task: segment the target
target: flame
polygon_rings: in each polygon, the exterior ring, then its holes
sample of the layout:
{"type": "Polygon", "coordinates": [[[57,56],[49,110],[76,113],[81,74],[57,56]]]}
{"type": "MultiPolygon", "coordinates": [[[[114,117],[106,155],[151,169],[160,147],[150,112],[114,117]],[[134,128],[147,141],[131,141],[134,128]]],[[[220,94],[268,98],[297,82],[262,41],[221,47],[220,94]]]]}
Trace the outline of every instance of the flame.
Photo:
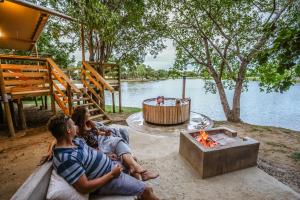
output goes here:
{"type": "Polygon", "coordinates": [[[217,145],[218,143],[212,140],[204,130],[200,130],[199,133],[199,134],[200,135],[196,136],[196,140],[201,144],[206,147],[213,147],[217,145]]]}

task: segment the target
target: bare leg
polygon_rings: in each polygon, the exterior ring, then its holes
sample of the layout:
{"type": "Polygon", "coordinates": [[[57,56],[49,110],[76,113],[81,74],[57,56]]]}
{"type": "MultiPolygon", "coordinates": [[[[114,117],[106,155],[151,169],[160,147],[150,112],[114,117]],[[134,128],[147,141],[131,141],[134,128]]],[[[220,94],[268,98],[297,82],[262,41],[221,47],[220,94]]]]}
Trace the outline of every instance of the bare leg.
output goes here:
{"type": "Polygon", "coordinates": [[[143,180],[142,179],[141,173],[145,171],[145,169],[141,168],[143,167],[139,165],[132,156],[131,154],[127,153],[122,155],[123,161],[129,168],[130,172],[132,176],[139,180],[143,180]]]}
{"type": "Polygon", "coordinates": [[[127,153],[122,155],[123,161],[127,164],[130,169],[135,171],[136,172],[140,173],[146,170],[142,168],[142,166],[137,163],[134,159],[131,154],[127,153]]]}
{"type": "Polygon", "coordinates": [[[131,174],[132,172],[133,177],[137,178],[137,179],[145,181],[151,179],[156,178],[160,175],[159,174],[152,172],[148,171],[145,169],[139,164],[138,164],[132,156],[132,155],[128,153],[129,154],[123,154],[122,156],[124,163],[129,167],[131,174]]]}

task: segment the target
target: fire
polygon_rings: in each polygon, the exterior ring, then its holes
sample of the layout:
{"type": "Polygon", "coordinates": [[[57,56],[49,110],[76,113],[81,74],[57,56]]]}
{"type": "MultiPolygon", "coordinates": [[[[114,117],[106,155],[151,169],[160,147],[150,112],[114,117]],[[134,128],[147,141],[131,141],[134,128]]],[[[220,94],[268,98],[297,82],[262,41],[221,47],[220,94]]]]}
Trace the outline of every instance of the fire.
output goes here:
{"type": "Polygon", "coordinates": [[[218,143],[212,140],[204,130],[200,130],[199,133],[199,134],[200,135],[196,136],[196,140],[201,144],[206,147],[213,147],[217,145],[218,143]]]}

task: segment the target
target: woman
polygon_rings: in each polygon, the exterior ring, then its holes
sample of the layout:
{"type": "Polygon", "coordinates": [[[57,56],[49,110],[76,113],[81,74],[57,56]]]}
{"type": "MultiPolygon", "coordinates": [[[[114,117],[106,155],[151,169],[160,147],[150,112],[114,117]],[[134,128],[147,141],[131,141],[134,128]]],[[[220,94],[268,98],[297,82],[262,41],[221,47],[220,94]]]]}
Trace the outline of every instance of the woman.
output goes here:
{"type": "Polygon", "coordinates": [[[131,153],[131,150],[128,144],[128,132],[124,129],[117,129],[106,127],[101,123],[92,121],[89,119],[90,115],[88,109],[85,107],[77,107],[72,115],[72,119],[78,127],[78,136],[84,139],[87,144],[88,145],[96,149],[98,149],[109,155],[113,159],[119,159],[125,165],[129,168],[130,173],[137,178],[145,181],[151,179],[155,178],[159,176],[158,174],[146,170],[140,165],[135,161],[131,153]]]}

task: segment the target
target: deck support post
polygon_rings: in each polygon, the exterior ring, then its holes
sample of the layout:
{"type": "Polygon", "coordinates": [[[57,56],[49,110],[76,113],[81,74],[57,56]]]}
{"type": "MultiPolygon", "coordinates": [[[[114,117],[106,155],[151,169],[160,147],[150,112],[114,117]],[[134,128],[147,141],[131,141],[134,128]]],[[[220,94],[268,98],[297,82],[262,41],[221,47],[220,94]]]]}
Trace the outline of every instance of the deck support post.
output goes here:
{"type": "Polygon", "coordinates": [[[37,97],[34,97],[36,108],[38,106],[37,97]]]}
{"type": "MultiPolygon", "coordinates": [[[[10,136],[13,137],[15,136],[15,131],[12,118],[10,110],[9,104],[8,102],[4,102],[4,108],[6,115],[6,120],[8,125],[10,136]]],[[[5,97],[2,99],[6,98],[8,97],[5,97]]],[[[2,96],[3,98],[3,95],[2,96]]]]}
{"type": "Polygon", "coordinates": [[[123,112],[122,111],[122,105],[121,90],[121,70],[119,64],[118,66],[118,82],[119,88],[118,86],[119,100],[119,113],[123,112]]]}
{"type": "Polygon", "coordinates": [[[44,103],[43,96],[41,96],[41,101],[42,105],[41,106],[41,110],[43,110],[45,106],[44,103]]]}
{"type": "Polygon", "coordinates": [[[114,114],[115,112],[115,96],[113,92],[112,94],[112,110],[114,114]]]}
{"type": "Polygon", "coordinates": [[[11,117],[13,124],[14,127],[17,127],[17,122],[15,112],[14,103],[11,99],[11,101],[9,101],[9,106],[11,113],[11,117]]]}
{"type": "Polygon", "coordinates": [[[6,93],[5,92],[5,88],[3,74],[3,70],[1,66],[1,58],[0,61],[0,86],[2,99],[4,106],[4,110],[6,114],[6,117],[9,130],[10,136],[13,137],[15,136],[15,130],[13,124],[12,118],[8,101],[8,97],[6,93]]]}
{"type": "Polygon", "coordinates": [[[18,107],[18,112],[19,122],[21,126],[22,131],[23,130],[27,128],[26,120],[24,112],[22,100],[20,98],[17,103],[18,107]]]}
{"type": "Polygon", "coordinates": [[[3,124],[4,122],[4,114],[2,106],[2,102],[0,100],[0,124],[3,124]]]}
{"type": "Polygon", "coordinates": [[[49,109],[48,108],[48,101],[47,96],[43,97],[45,98],[45,110],[49,109]]]}
{"type": "Polygon", "coordinates": [[[54,116],[56,113],[55,101],[54,96],[55,94],[53,88],[52,72],[51,68],[47,62],[46,64],[48,68],[49,80],[50,87],[51,103],[51,109],[54,116]]]}
{"type": "Polygon", "coordinates": [[[11,119],[14,127],[17,127],[17,123],[15,109],[14,103],[12,100],[8,102],[9,108],[11,115],[11,119]]]}
{"type": "Polygon", "coordinates": [[[4,113],[2,105],[2,101],[0,101],[0,124],[3,124],[4,122],[4,113]]]}
{"type": "Polygon", "coordinates": [[[185,99],[186,87],[186,76],[183,76],[183,81],[182,94],[182,99],[185,99]]]}

